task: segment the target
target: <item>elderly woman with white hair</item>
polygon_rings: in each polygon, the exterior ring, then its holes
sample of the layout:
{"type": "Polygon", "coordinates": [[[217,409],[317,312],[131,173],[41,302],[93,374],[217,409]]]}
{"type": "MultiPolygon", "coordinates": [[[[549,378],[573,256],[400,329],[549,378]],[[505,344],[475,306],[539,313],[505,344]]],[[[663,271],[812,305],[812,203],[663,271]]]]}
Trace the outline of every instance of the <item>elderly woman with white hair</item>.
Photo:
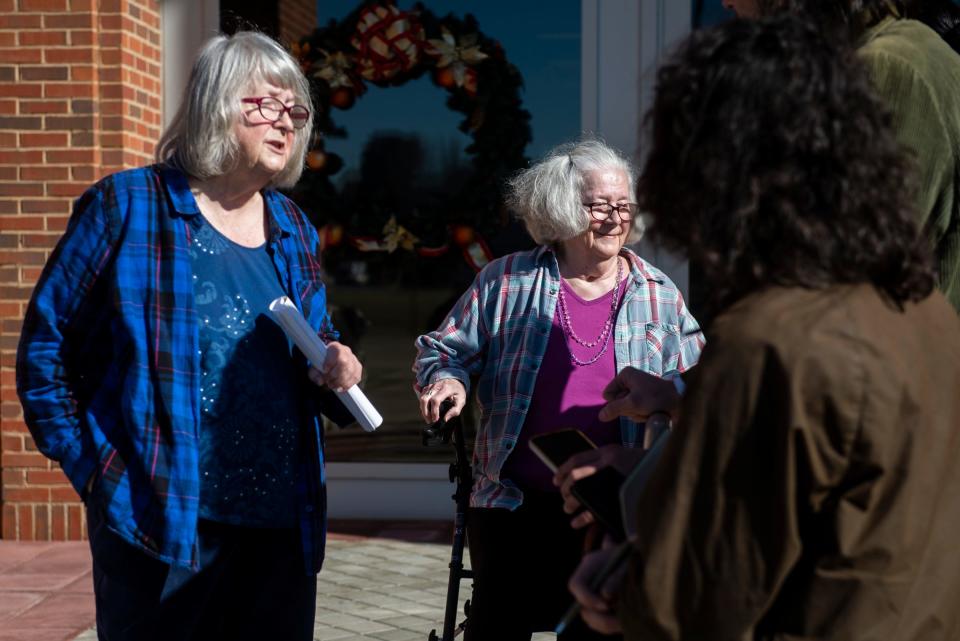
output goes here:
{"type": "Polygon", "coordinates": [[[349,416],[332,393],[358,383],[362,367],[350,349],[338,343],[327,310],[317,235],[297,206],[274,189],[294,185],[302,170],[313,121],[307,82],[296,60],[274,41],[256,32],[214,37],[198,55],[181,106],[158,148],[158,165],[111,174],[90,188],[77,202],[67,230],[42,273],[25,317],[17,364],[17,381],[27,423],[41,451],[59,463],[86,505],[94,578],[98,637],[102,640],[313,639],[317,571],[322,563],[325,535],[325,495],[320,411],[342,421],[349,416]],[[270,316],[268,303],[286,294],[329,345],[326,362],[309,365],[270,316]]]}
{"type": "MultiPolygon", "coordinates": [[[[474,451],[474,480],[468,524],[469,547],[475,579],[467,639],[529,639],[533,631],[552,629],[571,600],[565,584],[581,556],[584,535],[570,528],[550,472],[531,452],[527,444],[533,435],[576,426],[599,445],[616,443],[635,448],[643,439],[643,425],[624,418],[616,422],[599,420],[605,386],[627,365],[661,376],[675,376],[696,364],[704,339],[674,283],[624,245],[642,229],[633,195],[636,170],[622,155],[595,139],[560,146],[511,180],[508,201],[540,248],[503,257],[487,265],[437,330],[418,338],[415,371],[422,415],[427,422],[437,421],[445,399],[454,403],[445,418],[457,416],[464,407],[471,376],[476,376],[481,418],[474,451]]],[[[592,638],[593,633],[582,626],[571,626],[562,639],[592,638]]]]}

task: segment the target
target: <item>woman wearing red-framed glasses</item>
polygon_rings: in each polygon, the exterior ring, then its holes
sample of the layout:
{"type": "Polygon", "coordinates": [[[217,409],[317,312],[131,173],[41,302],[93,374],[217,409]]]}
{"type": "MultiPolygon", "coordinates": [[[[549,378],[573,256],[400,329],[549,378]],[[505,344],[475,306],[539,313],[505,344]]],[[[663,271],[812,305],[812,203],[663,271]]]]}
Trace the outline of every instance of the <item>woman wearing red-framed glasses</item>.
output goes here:
{"type": "Polygon", "coordinates": [[[198,55],[181,107],[158,145],[157,164],[108,176],[79,198],[68,229],[43,272],[24,321],[16,377],[26,420],[40,450],[59,463],[86,504],[93,564],[98,636],[101,640],[237,639],[313,640],[317,572],[322,564],[325,534],[325,496],[320,412],[343,424],[353,420],[332,393],[358,383],[362,367],[349,348],[339,343],[327,311],[317,235],[301,210],[275,188],[293,186],[301,174],[312,128],[308,84],[297,62],[273,40],[256,32],[214,37],[198,55]],[[291,347],[267,308],[280,295],[290,297],[329,346],[324,363],[310,363],[291,347]]]}

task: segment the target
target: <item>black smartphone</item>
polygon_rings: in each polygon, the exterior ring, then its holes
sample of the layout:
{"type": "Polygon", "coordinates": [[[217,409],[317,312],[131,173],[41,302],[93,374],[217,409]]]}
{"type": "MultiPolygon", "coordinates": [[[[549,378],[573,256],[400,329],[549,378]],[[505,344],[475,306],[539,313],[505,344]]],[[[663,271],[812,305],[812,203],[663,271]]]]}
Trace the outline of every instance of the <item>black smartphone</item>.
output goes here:
{"type": "Polygon", "coordinates": [[[616,542],[624,541],[625,533],[620,498],[620,490],[625,480],[624,476],[615,468],[608,466],[599,469],[595,474],[583,478],[573,483],[571,493],[583,505],[585,509],[589,510],[616,542]]]}
{"type": "Polygon", "coordinates": [[[577,429],[565,429],[541,434],[532,437],[529,442],[530,447],[534,452],[547,466],[550,470],[554,472],[575,454],[597,448],[596,446],[587,436],[577,429]]]}

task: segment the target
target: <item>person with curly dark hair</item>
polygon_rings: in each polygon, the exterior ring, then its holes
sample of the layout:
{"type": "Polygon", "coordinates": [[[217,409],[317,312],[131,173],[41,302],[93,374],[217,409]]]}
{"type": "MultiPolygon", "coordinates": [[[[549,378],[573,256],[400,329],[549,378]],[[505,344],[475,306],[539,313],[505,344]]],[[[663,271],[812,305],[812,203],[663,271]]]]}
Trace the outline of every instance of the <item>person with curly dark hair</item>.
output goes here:
{"type": "Polygon", "coordinates": [[[651,234],[663,244],[702,261],[718,314],[698,367],[691,372],[675,428],[635,507],[640,519],[627,568],[598,591],[588,588],[588,578],[616,552],[603,551],[586,556],[570,583],[588,624],[603,632],[624,631],[626,639],[810,639],[947,641],[960,638],[960,556],[955,553],[955,534],[960,525],[960,468],[955,464],[960,438],[960,320],[935,285],[929,247],[913,218],[909,168],[890,129],[889,118],[852,51],[794,16],[735,22],[693,35],[660,70],[651,115],[652,145],[639,186],[639,202],[652,218],[651,234]]]}
{"type": "Polygon", "coordinates": [[[723,6],[743,18],[754,18],[774,15],[781,12],[787,12],[801,15],[828,33],[831,39],[839,37],[854,42],[870,27],[890,15],[901,15],[904,9],[903,0],[722,0],[723,6]]]}
{"type": "Polygon", "coordinates": [[[939,285],[955,308],[960,312],[960,58],[939,34],[917,20],[903,18],[916,14],[917,7],[898,0],[722,0],[724,6],[745,19],[787,13],[800,15],[812,21],[834,41],[853,43],[875,88],[893,117],[893,127],[899,142],[913,155],[918,181],[916,195],[918,220],[927,230],[934,247],[939,275],[939,285]]]}

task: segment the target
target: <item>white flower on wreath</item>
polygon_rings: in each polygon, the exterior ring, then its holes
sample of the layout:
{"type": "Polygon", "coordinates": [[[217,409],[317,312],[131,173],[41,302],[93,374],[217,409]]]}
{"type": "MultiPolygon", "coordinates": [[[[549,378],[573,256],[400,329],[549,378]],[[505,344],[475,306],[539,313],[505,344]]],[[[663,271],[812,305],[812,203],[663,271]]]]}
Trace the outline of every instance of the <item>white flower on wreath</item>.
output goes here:
{"type": "Polygon", "coordinates": [[[332,88],[346,87],[353,88],[353,83],[348,72],[353,68],[354,64],[352,57],[340,52],[329,53],[325,51],[321,50],[324,57],[317,70],[313,75],[322,79],[332,88]]]}
{"type": "Polygon", "coordinates": [[[415,244],[419,242],[419,238],[401,225],[397,223],[396,216],[393,214],[383,228],[384,237],[383,244],[385,248],[389,253],[393,253],[396,249],[401,248],[410,251],[414,250],[415,244]]]}
{"type": "Polygon", "coordinates": [[[470,34],[461,38],[459,44],[447,27],[441,27],[441,39],[428,39],[427,53],[438,57],[437,67],[442,68],[450,66],[457,86],[464,86],[467,80],[467,67],[477,64],[490,56],[482,52],[477,44],[478,34],[470,34]]]}

